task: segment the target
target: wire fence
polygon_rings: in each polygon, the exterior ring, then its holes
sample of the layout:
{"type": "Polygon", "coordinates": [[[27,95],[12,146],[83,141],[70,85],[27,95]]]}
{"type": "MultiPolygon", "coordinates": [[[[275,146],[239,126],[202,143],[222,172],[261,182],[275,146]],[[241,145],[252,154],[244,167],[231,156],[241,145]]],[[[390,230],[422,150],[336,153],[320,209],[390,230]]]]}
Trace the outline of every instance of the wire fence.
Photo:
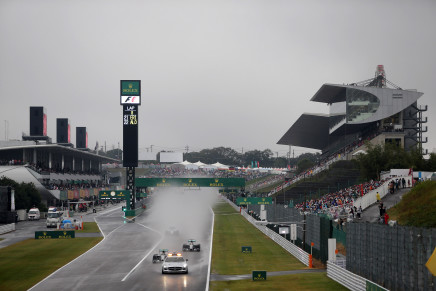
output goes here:
{"type": "Polygon", "coordinates": [[[426,269],[425,264],[435,248],[436,242],[436,229],[430,229],[399,226],[391,227],[386,225],[382,225],[365,223],[349,223],[347,229],[347,245],[346,268],[350,271],[377,283],[391,290],[436,290],[436,278],[426,269]]]}

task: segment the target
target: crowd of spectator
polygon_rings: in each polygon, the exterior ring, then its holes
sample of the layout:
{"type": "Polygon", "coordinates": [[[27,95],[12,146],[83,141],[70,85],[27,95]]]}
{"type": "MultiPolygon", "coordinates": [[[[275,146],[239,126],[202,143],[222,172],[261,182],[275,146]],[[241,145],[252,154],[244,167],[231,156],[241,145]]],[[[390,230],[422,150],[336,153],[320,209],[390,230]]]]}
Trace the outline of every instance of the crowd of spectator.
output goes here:
{"type": "Polygon", "coordinates": [[[256,179],[270,175],[269,173],[265,173],[257,171],[228,170],[208,169],[185,169],[169,167],[163,167],[161,168],[156,168],[152,169],[149,175],[144,176],[145,178],[162,177],[189,177],[202,176],[206,177],[227,178],[243,178],[247,181],[251,180],[256,179]]]}
{"type": "Polygon", "coordinates": [[[23,161],[19,160],[12,159],[10,160],[0,160],[0,165],[22,165],[24,164],[23,161]]]}
{"type": "Polygon", "coordinates": [[[313,213],[326,212],[329,208],[334,207],[338,207],[343,208],[352,206],[354,200],[383,185],[389,178],[379,181],[374,181],[366,182],[362,184],[355,185],[335,192],[326,194],[319,198],[315,199],[307,200],[301,203],[295,205],[295,208],[313,213]]]}
{"type": "Polygon", "coordinates": [[[329,166],[335,162],[346,159],[346,156],[360,147],[367,141],[372,139],[378,135],[378,133],[373,133],[375,134],[370,135],[365,138],[360,138],[352,142],[340,150],[336,151],[327,157],[318,162],[318,164],[299,174],[295,176],[291,179],[278,186],[267,195],[270,196],[282,190],[283,189],[288,187],[296,182],[306,178],[311,177],[329,168],[329,166]]]}
{"type": "Polygon", "coordinates": [[[78,190],[82,189],[99,188],[107,187],[108,185],[101,181],[77,182],[79,183],[73,181],[67,182],[63,182],[63,181],[59,183],[52,183],[54,182],[48,183],[43,183],[44,186],[49,190],[78,190]]]}

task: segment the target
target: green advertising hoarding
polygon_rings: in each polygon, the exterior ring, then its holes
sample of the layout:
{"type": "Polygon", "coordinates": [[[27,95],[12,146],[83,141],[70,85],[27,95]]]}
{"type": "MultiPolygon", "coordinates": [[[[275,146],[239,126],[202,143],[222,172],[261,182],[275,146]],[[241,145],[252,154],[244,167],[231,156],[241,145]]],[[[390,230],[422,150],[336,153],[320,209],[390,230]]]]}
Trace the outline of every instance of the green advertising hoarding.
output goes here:
{"type": "Polygon", "coordinates": [[[75,231],[35,231],[35,239],[68,239],[75,238],[75,231]]]}
{"type": "Polygon", "coordinates": [[[236,205],[267,205],[272,204],[272,198],[270,197],[239,197],[238,196],[236,205]]]}
{"type": "Polygon", "coordinates": [[[252,271],[252,280],[255,281],[265,281],[267,278],[267,272],[265,271],[252,271]]]}
{"type": "Polygon", "coordinates": [[[102,200],[124,200],[130,195],[130,191],[128,190],[102,190],[104,191],[99,191],[99,199],[102,200]]]}
{"type": "Polygon", "coordinates": [[[61,190],[60,193],[60,200],[64,201],[67,200],[68,200],[68,191],[66,190],[61,190]]]}
{"type": "Polygon", "coordinates": [[[245,187],[245,178],[135,178],[135,185],[138,187],[245,187]]]}
{"type": "Polygon", "coordinates": [[[140,96],[140,80],[121,80],[121,96],[140,96]]]}
{"type": "Polygon", "coordinates": [[[240,192],[238,189],[219,189],[219,193],[230,194],[236,194],[240,192]]]}

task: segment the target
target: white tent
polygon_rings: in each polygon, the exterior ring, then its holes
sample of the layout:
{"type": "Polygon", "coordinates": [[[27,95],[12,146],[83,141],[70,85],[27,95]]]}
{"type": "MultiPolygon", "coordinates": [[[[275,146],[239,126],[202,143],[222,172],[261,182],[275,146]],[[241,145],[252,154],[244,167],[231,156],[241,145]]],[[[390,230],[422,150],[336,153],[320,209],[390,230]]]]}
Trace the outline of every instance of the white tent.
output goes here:
{"type": "Polygon", "coordinates": [[[207,165],[205,164],[200,161],[197,162],[193,164],[196,165],[201,168],[202,167],[207,165]]]}
{"type": "Polygon", "coordinates": [[[213,165],[209,165],[206,164],[200,168],[208,171],[218,170],[217,169],[217,167],[213,165]]]}
{"type": "Polygon", "coordinates": [[[198,169],[199,167],[196,165],[185,160],[185,161],[178,163],[173,164],[172,166],[176,167],[177,168],[181,167],[185,169],[194,170],[198,169]]]}
{"type": "Polygon", "coordinates": [[[229,167],[225,165],[218,162],[214,164],[211,165],[217,167],[219,169],[229,169],[229,167]]]}

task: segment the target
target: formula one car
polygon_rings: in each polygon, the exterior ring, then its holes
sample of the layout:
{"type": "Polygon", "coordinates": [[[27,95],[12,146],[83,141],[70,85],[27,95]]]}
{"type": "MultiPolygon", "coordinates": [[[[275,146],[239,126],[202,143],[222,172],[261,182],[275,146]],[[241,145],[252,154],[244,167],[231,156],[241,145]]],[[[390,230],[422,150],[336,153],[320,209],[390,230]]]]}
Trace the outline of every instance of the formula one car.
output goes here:
{"type": "Polygon", "coordinates": [[[179,235],[179,230],[175,227],[174,226],[170,226],[166,231],[166,235],[170,235],[172,236],[179,235]]]}
{"type": "Polygon", "coordinates": [[[165,260],[168,254],[168,249],[159,249],[159,254],[154,254],[152,260],[153,263],[162,262],[165,260]]]}
{"type": "Polygon", "coordinates": [[[196,240],[192,239],[189,239],[188,242],[188,244],[183,244],[183,248],[182,246],[183,251],[200,251],[200,244],[195,244],[196,240]]]}

